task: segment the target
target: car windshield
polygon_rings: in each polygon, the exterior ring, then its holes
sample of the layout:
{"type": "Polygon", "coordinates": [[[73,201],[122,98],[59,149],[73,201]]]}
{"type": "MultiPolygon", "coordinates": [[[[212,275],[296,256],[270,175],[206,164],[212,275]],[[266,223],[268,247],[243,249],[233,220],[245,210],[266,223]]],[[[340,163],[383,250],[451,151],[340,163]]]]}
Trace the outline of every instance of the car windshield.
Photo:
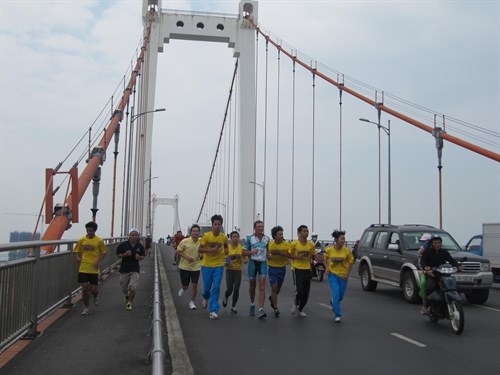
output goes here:
{"type": "Polygon", "coordinates": [[[440,232],[403,232],[403,239],[406,251],[418,251],[421,245],[420,239],[424,233],[428,233],[432,235],[439,235],[442,239],[442,248],[447,250],[451,252],[461,251],[460,246],[456,242],[448,233],[440,232]]]}

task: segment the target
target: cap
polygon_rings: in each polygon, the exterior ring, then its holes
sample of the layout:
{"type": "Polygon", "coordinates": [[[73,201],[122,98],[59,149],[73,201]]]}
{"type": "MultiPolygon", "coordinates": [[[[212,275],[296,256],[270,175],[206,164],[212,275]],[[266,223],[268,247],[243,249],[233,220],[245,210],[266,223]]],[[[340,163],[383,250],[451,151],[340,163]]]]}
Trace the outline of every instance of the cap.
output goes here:
{"type": "Polygon", "coordinates": [[[422,235],[420,239],[420,241],[427,241],[431,239],[431,234],[427,233],[426,233],[422,235]]]}
{"type": "Polygon", "coordinates": [[[131,228],[129,231],[129,235],[133,233],[132,232],[140,233],[139,232],[137,228],[131,228]]]}

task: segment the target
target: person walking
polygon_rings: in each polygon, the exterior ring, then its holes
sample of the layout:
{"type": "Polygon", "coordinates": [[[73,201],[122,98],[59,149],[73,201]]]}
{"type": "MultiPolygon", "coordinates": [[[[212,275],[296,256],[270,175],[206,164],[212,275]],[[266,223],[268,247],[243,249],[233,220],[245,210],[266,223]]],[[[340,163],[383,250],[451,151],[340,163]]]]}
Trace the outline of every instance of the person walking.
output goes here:
{"type": "Polygon", "coordinates": [[[340,303],[343,299],[346,290],[348,278],[354,262],[354,257],[350,249],[345,246],[345,231],[336,230],[331,234],[334,239],[334,244],[326,248],[325,253],[325,259],[327,266],[325,270],[325,276],[327,274],[332,294],[331,304],[334,315],[335,316],[334,321],[338,323],[341,321],[342,313],[340,303]]]}
{"type": "Polygon", "coordinates": [[[240,237],[238,231],[233,231],[230,235],[230,243],[228,247],[228,252],[225,263],[226,273],[225,271],[226,279],[226,289],[222,303],[225,308],[228,303],[228,299],[232,294],[231,312],[235,314],[237,313],[236,305],[239,297],[239,289],[241,284],[242,266],[242,258],[243,246],[239,243],[240,237]]]}
{"type": "Polygon", "coordinates": [[[209,306],[209,317],[214,320],[219,319],[219,306],[220,286],[224,271],[224,259],[228,249],[228,238],[222,231],[223,219],[221,215],[214,215],[211,217],[212,229],[204,234],[200,241],[199,253],[203,256],[201,264],[201,272],[203,280],[202,306],[205,310],[209,306]]]}
{"type": "Polygon", "coordinates": [[[119,244],[116,251],[118,258],[121,258],[121,264],[119,269],[120,277],[120,285],[125,298],[126,310],[129,311],[133,310],[132,303],[136,295],[136,291],[139,284],[139,278],[140,266],[139,261],[144,259],[145,255],[145,249],[139,240],[139,232],[135,227],[129,230],[129,239],[119,244]]]}
{"type": "Polygon", "coordinates": [[[298,316],[304,318],[308,316],[303,310],[307,303],[310,290],[311,278],[311,260],[315,253],[315,247],[313,243],[307,239],[309,235],[309,228],[305,225],[300,225],[297,230],[298,239],[294,241],[290,244],[290,256],[292,260],[292,265],[294,281],[296,287],[294,299],[294,303],[291,309],[291,313],[294,314],[298,312],[298,316]]]}
{"type": "Polygon", "coordinates": [[[200,232],[200,228],[198,224],[193,224],[191,227],[191,231],[190,236],[182,240],[177,247],[177,253],[179,256],[179,272],[182,286],[178,293],[179,297],[181,297],[191,284],[191,298],[188,305],[189,309],[194,310],[196,309],[195,300],[197,293],[197,286],[200,274],[201,265],[200,261],[199,248],[200,243],[199,238],[200,232]]]}
{"type": "Polygon", "coordinates": [[[267,315],[264,309],[265,295],[265,286],[267,275],[267,262],[269,237],[264,234],[264,223],[260,220],[254,221],[254,234],[248,237],[245,243],[243,254],[250,257],[248,267],[250,306],[249,313],[250,317],[255,315],[255,293],[257,281],[256,282],[257,274],[259,277],[259,306],[258,319],[265,319],[267,315]]]}
{"type": "Polygon", "coordinates": [[[279,317],[280,313],[278,306],[277,299],[286,275],[286,267],[289,262],[289,252],[290,244],[284,240],[283,228],[280,226],[276,226],[271,229],[272,239],[269,244],[268,269],[269,280],[271,288],[271,294],[269,298],[275,317],[279,317]]]}
{"type": "Polygon", "coordinates": [[[98,278],[100,271],[99,264],[106,255],[107,251],[106,247],[102,239],[95,234],[98,227],[97,223],[93,222],[89,222],[85,225],[86,231],[86,235],[78,240],[73,251],[74,256],[77,262],[80,263],[78,275],[78,283],[80,283],[82,288],[82,296],[84,307],[81,316],[88,316],[91,312],[89,306],[89,294],[92,293],[94,298],[94,305],[99,307],[100,301],[98,287],[98,278]]]}
{"type": "Polygon", "coordinates": [[[150,234],[148,233],[146,238],[145,241],[145,250],[148,257],[151,256],[152,243],[152,239],[150,234]]]}
{"type": "MultiPolygon", "coordinates": [[[[181,230],[178,230],[174,236],[173,238],[174,258],[173,265],[175,266],[177,265],[178,266],[180,260],[177,251],[177,247],[180,242],[185,238],[181,230]]],[[[180,269],[178,268],[177,268],[178,270],[180,269]]]]}

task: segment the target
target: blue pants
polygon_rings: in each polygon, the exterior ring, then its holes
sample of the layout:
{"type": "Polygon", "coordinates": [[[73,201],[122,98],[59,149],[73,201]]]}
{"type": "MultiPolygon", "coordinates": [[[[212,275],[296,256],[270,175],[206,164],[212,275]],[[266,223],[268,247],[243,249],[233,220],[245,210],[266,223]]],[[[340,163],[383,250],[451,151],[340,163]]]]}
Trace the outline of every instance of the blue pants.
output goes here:
{"type": "Polygon", "coordinates": [[[203,290],[202,297],[209,301],[208,308],[209,306],[209,312],[219,313],[219,304],[220,286],[223,276],[224,270],[224,266],[214,267],[206,267],[202,266],[201,270],[203,281],[203,290]]]}
{"type": "Polygon", "coordinates": [[[342,315],[340,304],[344,296],[347,285],[347,280],[341,278],[334,274],[330,273],[328,275],[329,280],[329,284],[332,292],[332,309],[336,317],[341,317],[342,315]]]}

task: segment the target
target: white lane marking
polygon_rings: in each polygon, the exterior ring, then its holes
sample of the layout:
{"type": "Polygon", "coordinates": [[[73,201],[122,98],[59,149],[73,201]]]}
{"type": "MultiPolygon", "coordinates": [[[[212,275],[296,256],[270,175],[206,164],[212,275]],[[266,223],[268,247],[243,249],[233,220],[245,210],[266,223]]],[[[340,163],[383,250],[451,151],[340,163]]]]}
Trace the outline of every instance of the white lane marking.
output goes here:
{"type": "Polygon", "coordinates": [[[396,333],[391,333],[391,335],[403,340],[407,342],[415,345],[419,347],[426,347],[426,345],[424,344],[409,338],[400,334],[396,333]]]}
{"type": "Polygon", "coordinates": [[[331,309],[331,305],[328,305],[323,303],[319,303],[319,305],[325,308],[330,309],[331,309]]]}
{"type": "Polygon", "coordinates": [[[493,308],[481,305],[473,304],[473,306],[485,309],[490,310],[497,312],[500,312],[500,309],[493,308]]]}

